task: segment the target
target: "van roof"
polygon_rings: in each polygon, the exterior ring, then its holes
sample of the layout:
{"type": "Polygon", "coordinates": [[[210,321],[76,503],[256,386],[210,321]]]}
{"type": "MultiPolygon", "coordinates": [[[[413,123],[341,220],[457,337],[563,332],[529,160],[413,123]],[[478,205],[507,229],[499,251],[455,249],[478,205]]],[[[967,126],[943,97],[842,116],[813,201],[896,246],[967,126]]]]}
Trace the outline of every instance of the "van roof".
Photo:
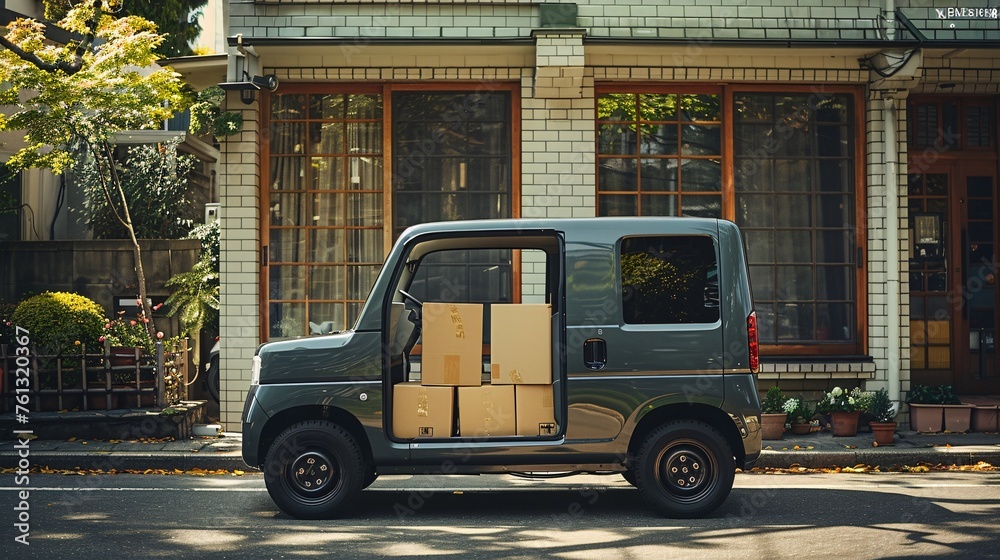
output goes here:
{"type": "Polygon", "coordinates": [[[716,228],[722,223],[732,223],[727,221],[714,218],[684,217],[591,217],[587,218],[522,218],[475,220],[462,220],[424,223],[412,226],[403,232],[401,238],[409,238],[429,233],[513,230],[522,229],[528,231],[557,230],[562,231],[575,231],[591,229],[596,227],[618,229],[624,232],[636,233],[663,228],[673,230],[680,224],[685,224],[695,229],[716,228]]]}

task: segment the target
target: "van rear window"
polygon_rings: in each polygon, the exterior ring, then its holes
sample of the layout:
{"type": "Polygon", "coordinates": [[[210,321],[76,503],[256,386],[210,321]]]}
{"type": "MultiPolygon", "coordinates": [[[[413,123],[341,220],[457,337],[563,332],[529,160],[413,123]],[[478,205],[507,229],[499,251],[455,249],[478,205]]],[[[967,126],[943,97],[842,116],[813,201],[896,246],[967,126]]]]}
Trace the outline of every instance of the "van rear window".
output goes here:
{"type": "Polygon", "coordinates": [[[714,323],[720,319],[718,268],[713,240],[706,236],[680,236],[649,236],[623,238],[620,245],[619,268],[621,274],[623,319],[626,324],[671,324],[714,323]]]}

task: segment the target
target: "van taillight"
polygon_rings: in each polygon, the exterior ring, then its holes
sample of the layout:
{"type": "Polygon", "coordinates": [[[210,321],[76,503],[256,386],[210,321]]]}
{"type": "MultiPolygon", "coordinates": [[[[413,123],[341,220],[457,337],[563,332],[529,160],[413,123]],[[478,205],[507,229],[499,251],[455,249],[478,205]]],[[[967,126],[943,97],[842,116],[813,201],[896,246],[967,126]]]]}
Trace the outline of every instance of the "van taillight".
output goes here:
{"type": "Polygon", "coordinates": [[[749,363],[751,371],[755,374],[759,372],[759,348],[756,311],[753,311],[747,318],[747,328],[749,355],[749,363]]]}

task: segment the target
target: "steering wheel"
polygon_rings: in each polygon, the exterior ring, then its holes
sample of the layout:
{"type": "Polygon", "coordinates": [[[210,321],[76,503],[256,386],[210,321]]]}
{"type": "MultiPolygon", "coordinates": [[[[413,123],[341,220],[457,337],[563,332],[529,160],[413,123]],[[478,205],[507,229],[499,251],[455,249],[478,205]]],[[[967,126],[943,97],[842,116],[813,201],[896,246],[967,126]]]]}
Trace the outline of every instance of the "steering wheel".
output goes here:
{"type": "Polygon", "coordinates": [[[410,294],[400,288],[398,291],[404,299],[413,303],[419,308],[422,308],[422,302],[410,294]]]}

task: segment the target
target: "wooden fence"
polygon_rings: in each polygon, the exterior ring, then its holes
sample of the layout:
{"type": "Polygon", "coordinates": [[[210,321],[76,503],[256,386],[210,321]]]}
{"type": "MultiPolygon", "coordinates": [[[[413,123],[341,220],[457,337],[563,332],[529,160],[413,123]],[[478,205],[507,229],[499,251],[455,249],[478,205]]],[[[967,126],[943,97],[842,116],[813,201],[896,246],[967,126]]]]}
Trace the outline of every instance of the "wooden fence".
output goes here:
{"type": "Polygon", "coordinates": [[[29,409],[33,411],[98,410],[163,407],[187,398],[187,387],[189,360],[188,340],[184,339],[177,347],[166,349],[162,342],[157,342],[153,354],[146,353],[141,348],[103,347],[100,353],[88,354],[85,345],[80,345],[80,354],[62,355],[44,355],[31,348],[27,356],[19,355],[15,346],[0,345],[0,409],[7,413],[27,395],[29,409]],[[28,387],[22,380],[27,367],[28,387]]]}

